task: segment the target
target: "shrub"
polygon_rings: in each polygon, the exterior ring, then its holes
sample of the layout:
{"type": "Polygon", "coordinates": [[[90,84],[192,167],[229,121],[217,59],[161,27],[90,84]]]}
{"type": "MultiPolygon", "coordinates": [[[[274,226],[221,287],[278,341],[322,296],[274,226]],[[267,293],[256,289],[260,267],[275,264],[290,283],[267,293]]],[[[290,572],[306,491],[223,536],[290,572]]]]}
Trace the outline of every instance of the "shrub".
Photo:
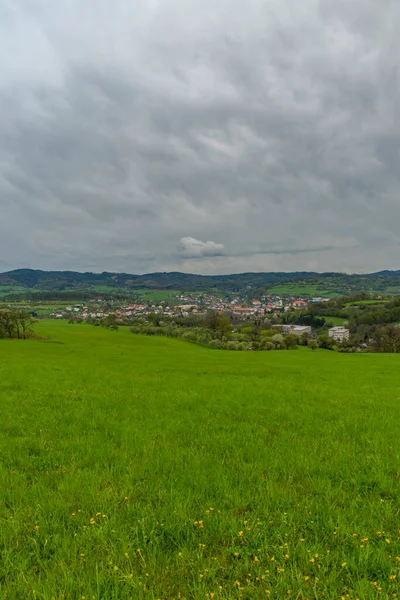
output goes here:
{"type": "Polygon", "coordinates": [[[248,349],[248,345],[246,343],[242,342],[241,342],[237,344],[237,350],[240,351],[246,351],[248,349]]]}
{"type": "Polygon", "coordinates": [[[297,349],[297,344],[298,340],[296,336],[292,335],[287,335],[285,338],[285,342],[287,350],[288,349],[297,349]]]}
{"type": "Polygon", "coordinates": [[[313,339],[309,339],[307,344],[309,348],[311,348],[312,351],[316,350],[319,346],[317,340],[313,339]]]}
{"type": "Polygon", "coordinates": [[[236,350],[238,349],[238,345],[237,343],[233,341],[229,341],[226,346],[227,350],[236,350]]]}
{"type": "Polygon", "coordinates": [[[186,340],[191,341],[197,341],[197,337],[195,332],[191,331],[184,331],[181,337],[186,340]]]}
{"type": "Polygon", "coordinates": [[[285,340],[282,334],[274,334],[276,335],[272,336],[271,340],[277,350],[286,348],[285,340]]]}
{"type": "Polygon", "coordinates": [[[214,339],[210,341],[208,345],[209,345],[210,348],[218,349],[222,349],[222,344],[221,340],[217,339],[214,339]]]}

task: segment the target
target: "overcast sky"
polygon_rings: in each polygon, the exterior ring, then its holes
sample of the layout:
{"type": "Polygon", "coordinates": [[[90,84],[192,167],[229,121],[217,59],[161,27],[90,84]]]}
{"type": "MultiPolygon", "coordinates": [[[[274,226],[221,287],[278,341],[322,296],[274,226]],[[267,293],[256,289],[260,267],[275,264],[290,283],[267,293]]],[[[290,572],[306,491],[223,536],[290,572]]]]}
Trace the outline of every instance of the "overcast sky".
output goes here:
{"type": "Polygon", "coordinates": [[[141,272],[172,270],[201,273],[291,270],[363,272],[400,267],[400,22],[400,0],[5,0],[0,2],[0,271],[22,267],[77,270],[141,272]]]}

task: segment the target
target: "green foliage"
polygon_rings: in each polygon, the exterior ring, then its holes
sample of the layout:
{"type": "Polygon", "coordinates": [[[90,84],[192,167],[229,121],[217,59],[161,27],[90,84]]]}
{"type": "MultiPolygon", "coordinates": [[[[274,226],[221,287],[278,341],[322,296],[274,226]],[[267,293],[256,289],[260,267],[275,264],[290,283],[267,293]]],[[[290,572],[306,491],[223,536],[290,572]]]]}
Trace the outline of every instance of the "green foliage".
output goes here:
{"type": "MultiPolygon", "coordinates": [[[[132,333],[150,336],[160,336],[180,338],[216,349],[223,350],[267,350],[296,349],[298,340],[295,336],[285,336],[276,333],[276,330],[269,330],[258,332],[257,327],[242,327],[240,334],[232,334],[232,327],[227,317],[214,313],[210,313],[203,321],[198,320],[197,327],[180,319],[179,324],[173,319],[163,322],[158,322],[158,326],[151,322],[137,323],[129,329],[132,333]],[[207,329],[203,326],[207,324],[207,329]]],[[[102,320],[94,320],[93,324],[97,325],[102,324],[102,320]]]]}
{"type": "Polygon", "coordinates": [[[398,390],[400,386],[399,356],[383,354],[341,354],[329,352],[212,352],[197,345],[163,337],[132,336],[126,327],[114,332],[101,327],[42,321],[36,327],[38,336],[51,338],[52,342],[0,342],[0,404],[2,408],[0,480],[0,598],[6,600],[72,599],[119,600],[142,599],[211,599],[354,598],[387,600],[398,593],[400,493],[398,390]]]}
{"type": "Polygon", "coordinates": [[[321,348],[329,350],[333,350],[335,346],[335,341],[327,335],[325,334],[324,334],[318,337],[318,346],[321,348]]]}
{"type": "Polygon", "coordinates": [[[276,329],[272,329],[267,328],[269,329],[264,329],[260,331],[260,336],[263,337],[271,337],[275,335],[276,335],[276,329]]]}
{"type": "Polygon", "coordinates": [[[284,339],[285,343],[287,349],[296,349],[298,344],[298,337],[294,335],[286,335],[284,339]]]}
{"type": "Polygon", "coordinates": [[[375,348],[383,352],[400,353],[400,327],[381,327],[376,330],[375,337],[375,348]]]}
{"type": "Polygon", "coordinates": [[[301,274],[296,278],[281,282],[273,286],[268,286],[270,293],[306,296],[319,296],[326,297],[347,296],[351,294],[356,294],[360,299],[367,300],[370,293],[395,293],[399,291],[400,287],[400,271],[384,271],[382,272],[365,275],[337,273],[308,274],[302,277],[301,274]]]}
{"type": "Polygon", "coordinates": [[[312,308],[302,311],[297,311],[284,313],[281,318],[282,323],[288,323],[298,325],[310,326],[314,329],[318,329],[322,328],[325,324],[325,318],[317,316],[313,313],[312,308]]]}
{"type": "Polygon", "coordinates": [[[14,339],[12,338],[25,339],[31,335],[32,333],[31,325],[33,324],[33,320],[30,314],[22,310],[18,310],[0,309],[0,339],[5,338],[14,339]]]}
{"type": "Polygon", "coordinates": [[[222,339],[222,337],[229,338],[231,337],[232,330],[232,326],[227,316],[220,313],[216,311],[208,311],[204,318],[203,322],[206,329],[210,331],[212,337],[215,338],[222,339]]]}
{"type": "Polygon", "coordinates": [[[132,292],[154,301],[167,300],[179,290],[183,291],[208,293],[218,290],[229,293],[234,292],[245,292],[250,296],[268,292],[274,294],[301,295],[333,297],[356,293],[361,296],[370,292],[394,294],[400,290],[400,271],[388,271],[365,275],[351,275],[340,273],[328,273],[318,274],[310,272],[278,273],[246,273],[226,275],[206,276],[174,272],[170,273],[153,273],[142,275],[135,275],[123,273],[86,273],[54,271],[50,272],[28,269],[19,269],[14,271],[0,274],[0,295],[2,289],[19,297],[31,293],[59,293],[64,298],[80,300],[97,295],[118,295],[122,297],[132,292]]]}
{"type": "MultiPolygon", "coordinates": [[[[64,272],[58,271],[49,272],[29,269],[20,269],[0,274],[0,284],[8,288],[22,286],[30,290],[79,291],[100,289],[103,293],[107,289],[122,289],[137,290],[139,294],[144,290],[150,290],[155,293],[163,290],[202,291],[210,292],[217,289],[221,290],[236,291],[250,288],[255,289],[261,286],[274,284],[309,275],[303,272],[293,273],[246,273],[227,275],[208,276],[175,272],[167,273],[153,273],[142,275],[134,275],[123,273],[83,273],[68,271],[64,272]]],[[[156,294],[151,298],[156,299],[156,294]]]]}
{"type": "Polygon", "coordinates": [[[319,346],[318,342],[317,340],[312,338],[313,339],[309,339],[307,343],[308,347],[313,351],[317,349],[319,346]]]}
{"type": "Polygon", "coordinates": [[[271,341],[274,345],[275,349],[286,349],[286,345],[284,336],[283,335],[278,333],[273,336],[272,335],[271,341]]]}

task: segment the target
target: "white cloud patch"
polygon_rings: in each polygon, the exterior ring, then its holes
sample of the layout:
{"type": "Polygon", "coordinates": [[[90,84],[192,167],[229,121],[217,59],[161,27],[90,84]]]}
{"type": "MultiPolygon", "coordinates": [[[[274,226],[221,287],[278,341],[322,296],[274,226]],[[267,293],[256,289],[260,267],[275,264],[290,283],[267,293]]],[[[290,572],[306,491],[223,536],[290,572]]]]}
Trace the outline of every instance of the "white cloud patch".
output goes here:
{"type": "Polygon", "coordinates": [[[192,237],[181,237],[178,247],[178,250],[184,258],[198,258],[216,256],[222,256],[226,254],[225,245],[211,241],[207,241],[205,242],[192,237]]]}

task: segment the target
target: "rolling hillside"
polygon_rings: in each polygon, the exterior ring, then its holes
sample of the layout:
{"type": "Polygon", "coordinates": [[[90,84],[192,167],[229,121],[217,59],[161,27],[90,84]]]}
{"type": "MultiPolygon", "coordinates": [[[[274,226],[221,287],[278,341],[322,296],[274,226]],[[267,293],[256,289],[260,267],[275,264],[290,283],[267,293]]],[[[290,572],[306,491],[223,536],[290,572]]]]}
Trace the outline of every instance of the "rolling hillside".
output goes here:
{"type": "Polygon", "coordinates": [[[67,271],[47,271],[27,269],[20,269],[0,274],[0,291],[19,294],[28,291],[45,291],[88,290],[105,292],[109,290],[164,290],[205,291],[218,290],[228,292],[245,292],[260,294],[268,292],[280,294],[303,295],[350,295],[354,293],[365,292],[392,294],[400,292],[400,271],[385,271],[369,274],[318,273],[308,272],[282,272],[244,273],[214,276],[171,272],[150,273],[141,275],[103,272],[99,273],[67,271]]]}
{"type": "Polygon", "coordinates": [[[122,600],[158,599],[224,600],[341,599],[386,600],[397,597],[400,560],[399,515],[400,498],[399,411],[400,361],[398,355],[371,354],[351,355],[302,349],[292,352],[219,352],[176,340],[131,335],[128,327],[113,331],[87,325],[76,326],[61,322],[41,321],[36,327],[42,341],[0,341],[0,400],[2,408],[0,480],[1,539],[0,598],[7,600],[71,599],[122,600]]]}

